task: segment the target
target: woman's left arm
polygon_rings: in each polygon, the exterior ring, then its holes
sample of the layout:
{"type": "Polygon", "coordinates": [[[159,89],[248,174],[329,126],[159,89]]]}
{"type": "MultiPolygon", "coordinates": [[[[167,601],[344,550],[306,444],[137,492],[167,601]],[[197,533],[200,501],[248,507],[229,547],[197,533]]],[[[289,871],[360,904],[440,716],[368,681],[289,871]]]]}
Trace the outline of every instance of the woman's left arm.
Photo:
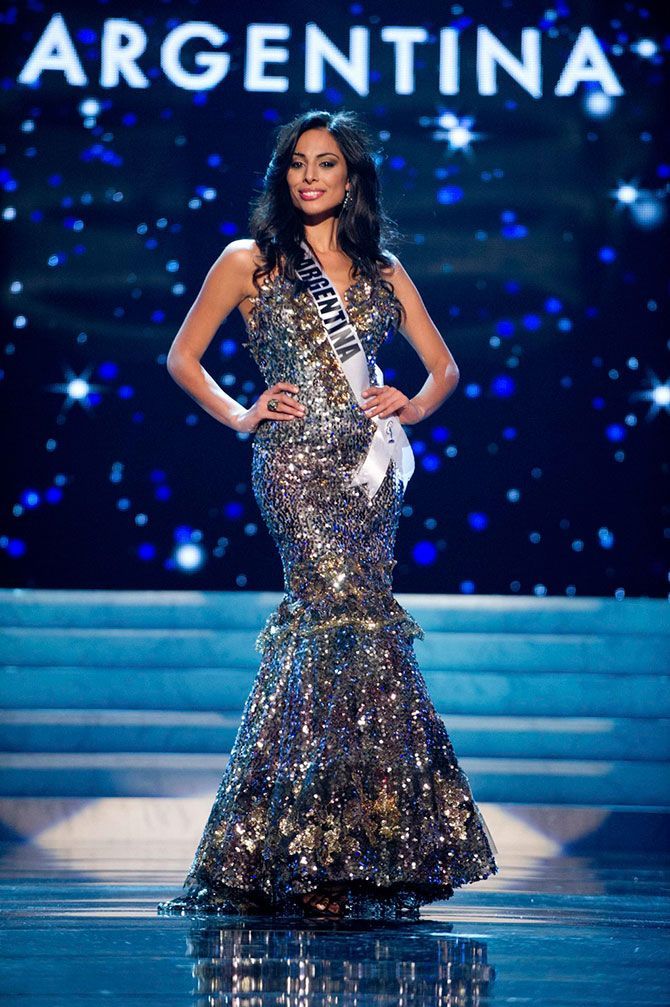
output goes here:
{"type": "Polygon", "coordinates": [[[366,415],[384,417],[396,414],[401,423],[414,424],[431,415],[454,392],[459,380],[459,369],[450,351],[432,320],[416,287],[397,257],[392,256],[394,263],[392,271],[382,270],[382,275],[393,283],[396,295],[405,309],[405,321],[398,329],[418,354],[428,373],[428,377],[418,393],[410,399],[398,389],[387,385],[366,388],[362,394],[371,401],[363,408],[366,415]]]}

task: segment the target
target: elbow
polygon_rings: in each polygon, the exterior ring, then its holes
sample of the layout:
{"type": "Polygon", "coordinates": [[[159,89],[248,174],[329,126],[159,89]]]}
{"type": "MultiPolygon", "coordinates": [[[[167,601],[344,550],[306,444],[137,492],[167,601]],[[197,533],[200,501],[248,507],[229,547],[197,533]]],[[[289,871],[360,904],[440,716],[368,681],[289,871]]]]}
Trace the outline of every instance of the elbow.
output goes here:
{"type": "Polygon", "coordinates": [[[166,360],[166,368],[171,377],[175,379],[181,367],[182,360],[179,354],[171,350],[168,352],[166,360]]]}
{"type": "Polygon", "coordinates": [[[460,378],[460,372],[458,366],[452,359],[448,364],[446,370],[446,376],[451,379],[453,388],[456,388],[459,382],[460,378]]]}

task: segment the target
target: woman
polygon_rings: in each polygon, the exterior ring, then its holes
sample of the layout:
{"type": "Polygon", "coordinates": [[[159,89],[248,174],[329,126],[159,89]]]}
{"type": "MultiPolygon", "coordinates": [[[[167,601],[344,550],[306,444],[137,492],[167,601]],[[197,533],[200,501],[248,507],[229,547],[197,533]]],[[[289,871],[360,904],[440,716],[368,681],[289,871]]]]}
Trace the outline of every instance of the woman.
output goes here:
{"type": "Polygon", "coordinates": [[[405,487],[414,465],[402,424],[413,425],[432,415],[458,385],[458,368],[402,264],[382,246],[392,228],[382,209],[371,139],[353,112],[308,112],[282,127],[251,220],[252,239],[232,240],[213,265],[168,354],[169,373],[207,412],[234,430],[254,433],[252,470],[255,499],[282,559],[286,594],[256,639],[261,661],[214,805],[184,884],[185,894],[159,906],[159,913],[263,911],[278,916],[417,918],[420,904],[450,897],[455,887],[495,873],[494,846],[417,665],[412,640],[425,632],[392,595],[393,551],[405,487]],[[268,387],[248,410],[222,391],[198,362],[222,322],[235,306],[245,319],[251,352],[268,387]],[[385,383],[374,358],[393,321],[417,352],[429,375],[413,398],[385,383]]]}

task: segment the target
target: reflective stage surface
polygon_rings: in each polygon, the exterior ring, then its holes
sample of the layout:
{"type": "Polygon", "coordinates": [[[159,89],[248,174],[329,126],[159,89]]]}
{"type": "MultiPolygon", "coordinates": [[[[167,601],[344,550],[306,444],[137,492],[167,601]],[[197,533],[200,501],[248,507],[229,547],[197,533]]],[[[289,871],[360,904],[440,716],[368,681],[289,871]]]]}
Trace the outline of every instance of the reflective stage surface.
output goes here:
{"type": "Polygon", "coordinates": [[[176,893],[189,850],[118,843],[105,848],[45,850],[36,845],[8,844],[0,849],[2,932],[0,995],[5,1003],[79,1004],[217,1004],[300,1007],[311,1005],[432,1005],[521,1004],[564,1005],[665,1005],[670,1003],[668,922],[669,862],[667,855],[614,853],[590,858],[500,856],[500,875],[458,890],[450,901],[422,907],[420,921],[376,924],[256,918],[215,919],[156,916],[156,904],[176,893]]]}

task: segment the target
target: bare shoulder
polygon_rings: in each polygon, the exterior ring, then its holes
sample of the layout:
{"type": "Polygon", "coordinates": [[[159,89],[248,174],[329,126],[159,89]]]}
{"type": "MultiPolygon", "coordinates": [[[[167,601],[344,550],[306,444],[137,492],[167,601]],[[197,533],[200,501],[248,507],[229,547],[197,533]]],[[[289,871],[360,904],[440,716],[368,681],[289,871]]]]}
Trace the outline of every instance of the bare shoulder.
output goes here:
{"type": "Polygon", "coordinates": [[[214,265],[220,264],[228,275],[233,275],[242,280],[248,278],[250,283],[254,269],[261,264],[262,258],[257,244],[252,238],[239,238],[228,243],[220,253],[214,265]]]}
{"type": "Polygon", "coordinates": [[[393,275],[400,265],[400,261],[396,255],[387,249],[382,249],[383,253],[386,258],[391,260],[391,266],[380,267],[380,270],[385,277],[389,279],[393,279],[393,275]]]}
{"type": "Polygon", "coordinates": [[[255,297],[258,292],[253,281],[254,271],[263,265],[263,258],[258,245],[254,239],[248,238],[239,238],[229,242],[221,251],[210,269],[209,274],[215,285],[221,288],[225,287],[236,294],[236,305],[245,302],[250,298],[255,297]]]}
{"type": "Polygon", "coordinates": [[[403,295],[407,296],[412,293],[418,293],[412,280],[399,258],[393,253],[387,250],[384,250],[386,256],[390,259],[392,264],[390,266],[380,267],[380,273],[384,279],[391,281],[398,297],[403,301],[403,295]]]}

